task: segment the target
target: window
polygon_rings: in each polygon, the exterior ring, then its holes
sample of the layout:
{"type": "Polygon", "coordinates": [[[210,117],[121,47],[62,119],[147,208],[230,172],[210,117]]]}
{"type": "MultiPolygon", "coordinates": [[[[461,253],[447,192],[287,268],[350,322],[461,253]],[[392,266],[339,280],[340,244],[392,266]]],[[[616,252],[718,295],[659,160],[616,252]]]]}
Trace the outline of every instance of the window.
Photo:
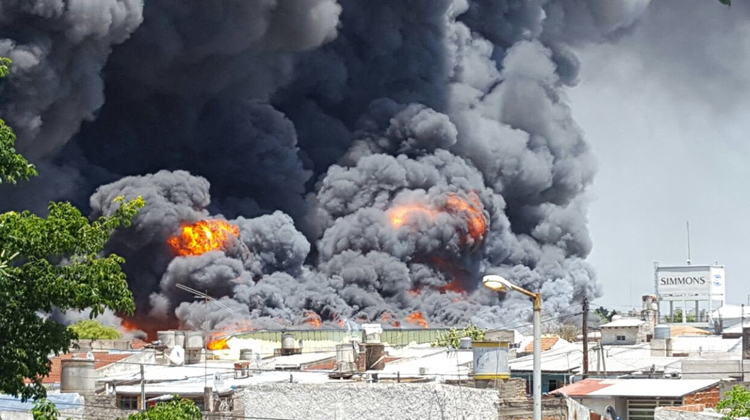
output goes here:
{"type": "Polygon", "coordinates": [[[616,338],[617,341],[626,341],[626,336],[624,335],[617,335],[616,338]]]}
{"type": "Polygon", "coordinates": [[[136,410],[139,408],[138,403],[138,396],[127,396],[123,395],[117,397],[117,404],[118,408],[128,410],[136,410]]]}
{"type": "Polygon", "coordinates": [[[547,392],[550,392],[554,390],[558,389],[564,386],[565,384],[563,380],[555,379],[550,379],[548,382],[548,388],[547,392]]]}

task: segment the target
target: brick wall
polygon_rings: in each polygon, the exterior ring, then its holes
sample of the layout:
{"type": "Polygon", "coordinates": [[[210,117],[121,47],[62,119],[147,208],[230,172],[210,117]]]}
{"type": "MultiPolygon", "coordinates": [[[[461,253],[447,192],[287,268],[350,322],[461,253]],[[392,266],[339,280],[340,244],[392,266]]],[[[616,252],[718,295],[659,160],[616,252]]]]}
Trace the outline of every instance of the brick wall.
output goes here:
{"type": "Polygon", "coordinates": [[[692,394],[684,397],[684,405],[690,405],[701,404],[706,407],[713,408],[717,405],[721,398],[720,393],[719,386],[703,391],[692,394]]]}
{"type": "Polygon", "coordinates": [[[130,414],[137,411],[123,410],[118,409],[116,403],[116,394],[108,394],[106,395],[86,395],[84,398],[85,403],[84,418],[89,419],[114,419],[119,417],[126,418],[130,414]]]}
{"type": "MultiPolygon", "coordinates": [[[[509,400],[501,401],[498,408],[498,420],[529,420],[533,419],[533,401],[530,397],[523,400],[509,400]]],[[[567,420],[568,416],[568,409],[566,400],[564,398],[546,397],[542,401],[542,420],[567,420]]]]}

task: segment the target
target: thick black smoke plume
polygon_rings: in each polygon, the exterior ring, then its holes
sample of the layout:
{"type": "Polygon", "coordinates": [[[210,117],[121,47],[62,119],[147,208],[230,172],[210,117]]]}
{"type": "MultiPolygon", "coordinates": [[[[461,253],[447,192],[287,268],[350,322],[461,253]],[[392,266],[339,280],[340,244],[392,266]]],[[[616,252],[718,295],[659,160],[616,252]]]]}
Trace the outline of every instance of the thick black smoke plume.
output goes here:
{"type": "Polygon", "coordinates": [[[66,198],[80,204],[99,185],[89,202],[93,215],[111,213],[114,196],[143,196],[147,203],[131,228],[114,236],[109,249],[123,254],[140,316],[197,328],[206,311],[175,286],[178,282],[208,292],[236,311],[232,314],[213,308],[209,314],[217,328],[251,320],[261,327],[353,320],[417,321],[413,313],[419,311],[429,322],[448,325],[472,321],[491,325],[523,316],[528,304],[516,295],[503,299],[478,286],[484,273],[499,273],[525,287],[543,292],[550,316],[571,312],[571,303],[602,293],[591,267],[584,261],[592,247],[586,226],[585,191],[595,172],[594,159],[567,105],[565,90],[576,83],[579,66],[573,48],[588,42],[603,42],[627,30],[647,7],[649,0],[392,0],[372,2],[349,0],[223,0],[210,2],[165,0],[7,0],[0,3],[0,54],[14,58],[13,75],[0,86],[0,113],[18,130],[21,149],[36,157],[47,176],[27,189],[9,192],[14,205],[37,205],[43,200],[66,198]],[[241,231],[221,249],[199,255],[177,256],[167,242],[186,223],[225,217],[241,231]]]}

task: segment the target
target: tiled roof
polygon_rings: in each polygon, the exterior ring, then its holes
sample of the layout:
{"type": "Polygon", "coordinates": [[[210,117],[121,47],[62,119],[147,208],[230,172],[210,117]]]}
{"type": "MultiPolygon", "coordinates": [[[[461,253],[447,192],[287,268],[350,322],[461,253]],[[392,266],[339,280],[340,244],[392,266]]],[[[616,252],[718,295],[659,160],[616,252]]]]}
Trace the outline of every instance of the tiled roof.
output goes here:
{"type": "Polygon", "coordinates": [[[711,335],[711,333],[705,330],[691,326],[687,325],[670,325],[671,329],[671,336],[675,337],[679,336],[694,335],[711,335]]]}
{"type": "MultiPolygon", "coordinates": [[[[541,351],[548,351],[558,342],[559,338],[558,336],[550,336],[548,337],[541,337],[541,351]]],[[[524,353],[529,353],[533,352],[533,340],[524,348],[524,353]]]]}
{"type": "MultiPolygon", "coordinates": [[[[71,353],[50,358],[51,364],[51,368],[48,376],[42,378],[42,383],[49,384],[59,383],[61,379],[61,361],[74,358],[85,358],[85,354],[77,353],[71,353]]],[[[99,369],[132,356],[132,353],[117,354],[103,353],[93,353],[95,360],[95,369],[99,369]]]]}

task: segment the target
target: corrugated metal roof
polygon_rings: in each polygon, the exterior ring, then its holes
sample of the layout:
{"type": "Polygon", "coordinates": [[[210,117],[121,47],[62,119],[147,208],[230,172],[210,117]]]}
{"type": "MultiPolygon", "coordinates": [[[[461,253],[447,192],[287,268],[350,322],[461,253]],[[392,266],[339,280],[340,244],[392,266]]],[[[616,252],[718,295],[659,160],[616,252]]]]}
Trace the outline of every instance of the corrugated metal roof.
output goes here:
{"type": "Polygon", "coordinates": [[[719,380],[693,380],[685,379],[681,380],[661,379],[628,379],[626,380],[620,380],[607,387],[590,392],[587,396],[642,397],[669,397],[678,398],[711,387],[719,382],[719,380]]]}
{"type": "Polygon", "coordinates": [[[605,328],[626,327],[637,327],[642,325],[646,322],[640,319],[632,318],[624,318],[605,324],[601,325],[600,328],[605,328]]]}
{"type": "Polygon", "coordinates": [[[716,385],[720,380],[682,380],[660,379],[613,379],[609,380],[587,379],[554,391],[554,393],[577,397],[665,397],[678,398],[716,385]]]}
{"type": "Polygon", "coordinates": [[[553,394],[560,394],[570,396],[585,396],[594,391],[610,386],[614,380],[592,379],[587,379],[566,386],[550,392],[553,394]]]}

